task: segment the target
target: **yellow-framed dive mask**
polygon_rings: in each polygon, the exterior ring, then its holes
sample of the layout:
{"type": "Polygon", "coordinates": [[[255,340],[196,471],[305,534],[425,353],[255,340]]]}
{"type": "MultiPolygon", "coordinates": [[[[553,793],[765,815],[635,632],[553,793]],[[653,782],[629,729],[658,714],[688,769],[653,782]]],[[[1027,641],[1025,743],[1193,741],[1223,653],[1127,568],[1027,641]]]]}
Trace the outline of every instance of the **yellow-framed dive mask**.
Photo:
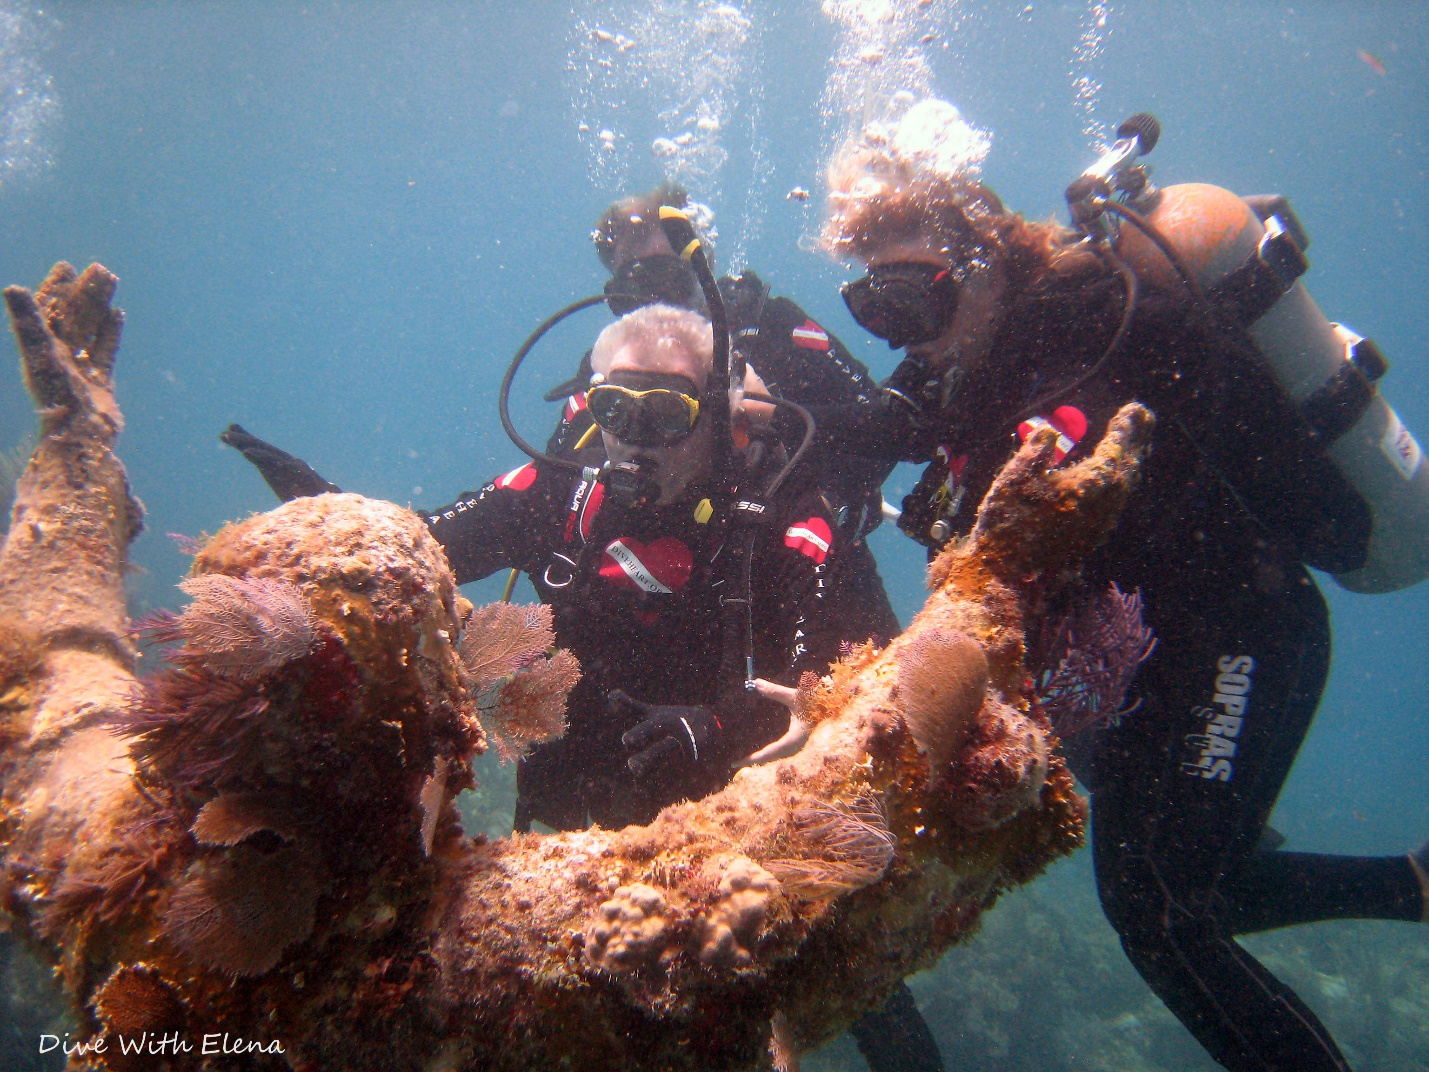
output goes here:
{"type": "Polygon", "coordinates": [[[668,446],[680,441],[692,432],[698,420],[700,409],[700,400],[682,392],[663,388],[637,390],[616,384],[602,383],[589,389],[586,395],[586,406],[594,421],[602,430],[627,443],[648,448],[668,446]]]}

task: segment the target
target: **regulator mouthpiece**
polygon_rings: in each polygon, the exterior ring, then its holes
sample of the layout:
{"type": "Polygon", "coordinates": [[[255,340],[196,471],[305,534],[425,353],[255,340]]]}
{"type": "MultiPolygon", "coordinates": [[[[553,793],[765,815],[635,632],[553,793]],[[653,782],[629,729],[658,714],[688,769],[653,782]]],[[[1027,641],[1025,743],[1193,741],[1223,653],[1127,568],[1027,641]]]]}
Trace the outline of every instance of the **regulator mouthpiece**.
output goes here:
{"type": "Polygon", "coordinates": [[[653,465],[647,462],[643,467],[639,460],[631,459],[610,465],[606,471],[604,479],[607,489],[627,506],[639,509],[659,498],[660,489],[651,472],[653,465]]]}

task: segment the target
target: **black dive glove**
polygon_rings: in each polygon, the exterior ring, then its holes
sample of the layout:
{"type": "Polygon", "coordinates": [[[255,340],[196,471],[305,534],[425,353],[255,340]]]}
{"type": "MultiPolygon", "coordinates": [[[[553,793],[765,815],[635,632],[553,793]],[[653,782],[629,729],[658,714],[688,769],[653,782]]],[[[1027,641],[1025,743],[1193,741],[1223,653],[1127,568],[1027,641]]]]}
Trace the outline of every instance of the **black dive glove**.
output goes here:
{"type": "Polygon", "coordinates": [[[613,715],[639,715],[643,720],[622,736],[622,743],[630,754],[626,764],[634,776],[659,783],[670,782],[699,769],[716,769],[723,760],[723,728],[712,709],[704,706],[652,705],[632,698],[617,688],[607,695],[613,715]]]}
{"type": "Polygon", "coordinates": [[[218,437],[225,443],[239,450],[249,462],[253,464],[276,495],[284,502],[297,498],[342,491],[339,487],[327,481],[305,462],[250,434],[238,424],[232,424],[218,437]]]}

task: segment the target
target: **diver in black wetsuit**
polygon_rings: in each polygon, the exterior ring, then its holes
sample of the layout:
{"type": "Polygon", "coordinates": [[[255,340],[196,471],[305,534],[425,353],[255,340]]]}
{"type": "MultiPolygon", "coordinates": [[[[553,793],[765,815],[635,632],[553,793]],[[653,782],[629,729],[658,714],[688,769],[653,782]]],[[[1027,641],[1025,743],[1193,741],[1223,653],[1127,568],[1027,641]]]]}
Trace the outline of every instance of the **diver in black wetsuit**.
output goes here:
{"type": "Polygon", "coordinates": [[[884,145],[860,144],[830,167],[829,249],[867,264],[868,276],[844,287],[855,320],[908,354],[874,407],[812,408],[828,450],[865,453],[885,444],[889,456],[930,464],[902,510],[901,528],[934,551],[965,530],[997,469],[1035,428],[1050,425],[1058,432],[1057,461],[1081,458],[1097,443],[1116,407],[1135,398],[1157,413],[1154,447],[1117,531],[1086,563],[1083,590],[1098,594],[1111,582],[1142,593],[1146,617],[1160,641],[1135,682],[1136,712],[1073,744],[1072,761],[1092,791],[1094,856],[1101,902],[1130,959],[1157,994],[1216,1059],[1235,1072],[1342,1072],[1348,1067],[1329,1033],[1301,1000],[1233,940],[1239,934],[1332,918],[1426,921],[1425,849],[1410,857],[1364,858],[1267,851],[1260,846],[1268,817],[1312,719],[1329,667],[1329,629],[1326,605],[1306,565],[1340,573],[1364,563],[1371,519],[1367,505],[1324,455],[1314,427],[1280,390],[1236,316],[1236,302],[1212,309],[1189,302],[1184,289],[1142,282],[1139,301],[1117,264],[1075,234],[1008,214],[991,191],[975,181],[922,169],[884,145]]]}
{"type": "MultiPolygon", "coordinates": [[[[444,509],[426,512],[429,527],[445,548],[460,584],[510,566],[527,572],[543,602],[553,605],[557,641],[581,659],[581,680],[569,697],[570,726],[563,739],[540,746],[518,769],[518,828],[533,819],[561,829],[649,822],[662,807],[681,798],[702,796],[722,785],[742,757],[778,739],[790,723],[786,708],[721,678],[719,589],[727,574],[716,560],[729,538],[711,465],[711,423],[701,411],[725,403],[705,386],[710,373],[708,323],[693,312],[655,304],[631,314],[602,332],[592,354],[596,381],[589,406],[603,433],[578,459],[594,468],[635,458],[653,475],[634,498],[576,472],[530,462],[444,509]],[[703,354],[692,352],[691,339],[703,334],[703,354]],[[673,417],[654,410],[667,402],[677,410],[673,417]]],[[[790,483],[771,504],[772,522],[762,525],[752,556],[753,650],[759,675],[789,687],[807,670],[824,671],[843,641],[873,633],[877,624],[852,622],[841,596],[844,545],[817,490],[790,483]]]]}
{"type": "MultiPolygon", "coordinates": [[[[583,486],[569,472],[528,463],[446,508],[426,515],[462,583],[504,567],[527,571],[543,600],[557,605],[557,639],[582,659],[582,678],[570,700],[570,728],[563,740],[540,746],[518,769],[518,830],[536,819],[562,829],[585,824],[588,818],[607,826],[647,821],[665,804],[719,787],[733,762],[758,747],[760,760],[798,739],[796,731],[780,737],[789,715],[772,703],[717,688],[719,614],[712,600],[712,525],[697,512],[702,498],[689,496],[635,511],[608,506],[602,485],[583,486]],[[608,541],[598,556],[586,551],[589,541],[611,537],[619,526],[629,532],[608,541]]],[[[786,485],[770,535],[755,560],[756,666],[777,683],[794,685],[805,668],[823,673],[843,642],[890,640],[899,628],[862,535],[881,519],[881,481],[893,463],[849,461],[850,467],[830,479],[828,464],[799,468],[802,490],[786,485]]],[[[734,324],[758,325],[770,348],[752,348],[776,384],[799,396],[863,404],[876,389],[863,367],[787,299],[766,300],[763,288],[746,276],[721,284],[735,299],[734,324]],[[742,320],[741,303],[756,297],[757,310],[742,320]]],[[[874,1072],[940,1072],[943,1066],[934,1040],[905,985],[880,1010],[861,1019],[851,1030],[874,1072]]],[[[221,438],[246,454],[281,498],[339,490],[305,464],[234,425],[221,438]]],[[[586,400],[591,373],[588,354],[580,381],[565,387],[572,397],[547,453],[599,465],[601,446],[579,445],[592,427],[586,400]]],[[[622,309],[645,307],[652,295],[644,294],[622,309]]],[[[693,282],[688,266],[671,256],[683,277],[693,282]]]]}
{"type": "MultiPolygon", "coordinates": [[[[510,567],[528,573],[542,601],[552,606],[557,642],[580,658],[581,677],[568,702],[569,724],[564,738],[539,745],[518,767],[518,830],[537,820],[558,829],[579,829],[594,821],[608,828],[650,821],[663,806],[718,789],[744,758],[780,740],[792,723],[780,691],[763,683],[793,687],[804,671],[825,672],[844,642],[887,639],[885,623],[845,596],[845,541],[819,491],[790,474],[771,501],[752,545],[749,568],[752,610],[749,644],[762,689],[753,692],[725,674],[721,601],[734,544],[726,517],[731,495],[721,490],[711,413],[728,402],[713,386],[710,323],[692,311],[652,304],[607,327],[593,349],[594,380],[589,409],[603,433],[576,453],[579,465],[568,468],[533,460],[445,507],[422,513],[462,584],[510,567]],[[621,484],[591,479],[607,458],[632,478],[621,484]]],[[[307,465],[234,427],[222,439],[244,452],[282,498],[338,490],[307,465]]],[[[742,482],[763,487],[769,473],[743,472],[742,482]]]]}
{"type": "MultiPolygon", "coordinates": [[[[776,295],[751,271],[718,279],[733,342],[755,374],[749,381],[751,388],[802,404],[871,406],[880,393],[877,382],[836,336],[824,329],[790,298],[776,295]]],[[[612,276],[605,286],[606,303],[617,316],[654,301],[704,312],[704,298],[688,263],[675,254],[658,223],[659,206],[692,206],[685,190],[667,183],[644,195],[623,199],[607,208],[592,233],[599,259],[612,276]]],[[[890,637],[899,629],[865,536],[882,522],[882,485],[896,463],[878,453],[871,457],[816,449],[805,459],[849,544],[849,583],[883,621],[883,632],[890,637]]],[[[567,397],[561,421],[547,444],[547,453],[558,454],[571,448],[591,427],[583,406],[584,388],[590,376],[588,353],[573,379],[547,393],[547,400],[567,397]]],[[[796,416],[779,426],[782,439],[791,450],[799,443],[803,429],[796,416]]]]}

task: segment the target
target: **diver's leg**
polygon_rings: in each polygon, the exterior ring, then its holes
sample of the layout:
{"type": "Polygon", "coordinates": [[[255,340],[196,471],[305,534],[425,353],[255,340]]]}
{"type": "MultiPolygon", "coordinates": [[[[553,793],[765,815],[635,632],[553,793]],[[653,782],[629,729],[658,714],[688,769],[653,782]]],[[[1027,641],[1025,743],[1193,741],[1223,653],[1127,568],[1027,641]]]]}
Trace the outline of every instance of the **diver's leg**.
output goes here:
{"type": "Polygon", "coordinates": [[[1141,935],[1122,934],[1122,947],[1147,984],[1218,1062],[1234,1072],[1348,1072],[1349,1067],[1329,1032],[1298,996],[1234,941],[1214,920],[1189,915],[1168,923],[1143,941],[1141,935]]]}
{"type": "Polygon", "coordinates": [[[1425,894],[1408,856],[1362,857],[1278,852],[1255,852],[1222,889],[1227,904],[1221,917],[1232,934],[1247,934],[1292,925],[1335,919],[1373,919],[1418,922],[1425,918],[1425,894]]]}
{"type": "Polygon", "coordinates": [[[944,1065],[934,1037],[917,1007],[912,994],[906,984],[900,984],[881,1010],[864,1015],[849,1029],[872,1072],[942,1072],[944,1065]]]}
{"type": "Polygon", "coordinates": [[[1294,993],[1234,942],[1226,917],[1226,896],[1255,846],[1313,715],[1328,668],[1328,620],[1323,600],[1304,571],[1282,561],[1277,571],[1252,572],[1251,563],[1238,562],[1216,575],[1147,592],[1149,617],[1161,642],[1136,685],[1144,708],[1100,736],[1093,771],[1094,855],[1102,904],[1131,961],[1160,998],[1213,1056],[1233,1072],[1341,1072],[1348,1067],[1327,1030],[1294,993]]]}
{"type": "Polygon", "coordinates": [[[539,821],[557,830],[583,829],[587,824],[587,808],[581,780],[577,775],[578,758],[562,739],[543,743],[518,761],[516,776],[517,797],[513,826],[514,833],[530,832],[532,820],[539,821]]]}

